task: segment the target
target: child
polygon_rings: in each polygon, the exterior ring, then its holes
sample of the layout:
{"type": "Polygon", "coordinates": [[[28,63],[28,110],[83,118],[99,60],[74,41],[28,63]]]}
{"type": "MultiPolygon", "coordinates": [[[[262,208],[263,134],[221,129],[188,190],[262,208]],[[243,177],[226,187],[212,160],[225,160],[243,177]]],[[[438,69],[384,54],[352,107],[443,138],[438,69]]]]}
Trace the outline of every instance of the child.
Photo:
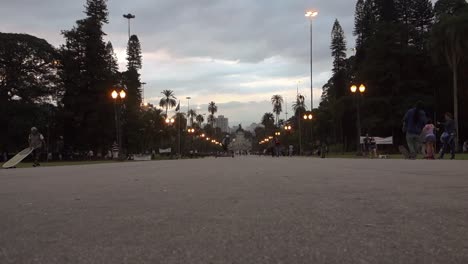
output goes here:
{"type": "Polygon", "coordinates": [[[436,140],[435,131],[435,127],[432,121],[433,120],[429,120],[425,126],[422,131],[422,137],[425,143],[426,153],[425,159],[434,159],[434,152],[436,140]]]}

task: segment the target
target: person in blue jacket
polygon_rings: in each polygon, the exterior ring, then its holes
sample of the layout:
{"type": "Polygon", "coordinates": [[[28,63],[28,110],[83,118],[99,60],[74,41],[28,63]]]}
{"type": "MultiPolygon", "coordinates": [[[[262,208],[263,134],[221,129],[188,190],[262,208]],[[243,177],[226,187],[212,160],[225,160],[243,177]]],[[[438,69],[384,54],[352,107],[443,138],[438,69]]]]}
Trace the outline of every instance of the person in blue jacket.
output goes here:
{"type": "Polygon", "coordinates": [[[404,127],[403,130],[406,134],[406,138],[410,154],[410,159],[416,159],[421,147],[421,134],[422,130],[427,123],[427,119],[426,114],[422,108],[422,102],[418,101],[414,107],[408,110],[404,117],[403,124],[404,127]]]}

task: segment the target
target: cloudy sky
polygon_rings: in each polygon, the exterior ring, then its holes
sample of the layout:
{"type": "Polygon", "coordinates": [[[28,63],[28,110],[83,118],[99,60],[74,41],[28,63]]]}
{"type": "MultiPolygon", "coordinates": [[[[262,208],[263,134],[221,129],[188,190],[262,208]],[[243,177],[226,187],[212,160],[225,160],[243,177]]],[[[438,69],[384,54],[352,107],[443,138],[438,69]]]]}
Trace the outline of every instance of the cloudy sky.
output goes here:
{"type": "MultiPolygon", "coordinates": [[[[207,103],[214,100],[218,105],[220,114],[228,116],[231,126],[241,123],[248,125],[253,122],[259,122],[262,115],[272,109],[269,100],[273,94],[282,94],[287,100],[289,109],[296,92],[296,85],[300,80],[299,89],[310,100],[309,23],[303,13],[309,9],[319,10],[320,14],[314,21],[314,106],[318,105],[322,86],[329,79],[332,65],[329,47],[331,29],[335,18],[339,19],[346,33],[349,49],[353,47],[354,39],[352,35],[355,0],[158,0],[109,0],[110,23],[104,28],[108,39],[114,44],[122,69],[125,65],[125,48],[127,37],[127,22],[121,15],[129,12],[137,16],[132,22],[132,34],[137,34],[142,44],[143,60],[142,81],[148,83],[145,87],[145,99],[155,104],[160,100],[160,92],[164,89],[174,90],[178,98],[192,97],[190,105],[201,113],[206,113],[207,103]]],[[[46,39],[57,47],[64,42],[59,31],[71,28],[77,19],[83,18],[83,7],[85,0],[0,0],[0,31],[28,33],[46,39]]],[[[184,98],[182,104],[185,108],[187,103],[184,98]]]]}

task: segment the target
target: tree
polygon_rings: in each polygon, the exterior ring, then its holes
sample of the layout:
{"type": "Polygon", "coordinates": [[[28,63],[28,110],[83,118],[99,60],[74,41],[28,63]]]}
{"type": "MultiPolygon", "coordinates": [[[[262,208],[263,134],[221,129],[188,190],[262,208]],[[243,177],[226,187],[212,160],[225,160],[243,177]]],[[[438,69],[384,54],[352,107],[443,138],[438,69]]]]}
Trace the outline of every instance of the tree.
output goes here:
{"type": "Polygon", "coordinates": [[[467,4],[465,0],[439,0],[435,3],[434,10],[437,23],[438,22],[443,19],[444,16],[452,16],[456,14],[461,10],[467,6],[467,4]]]}
{"type": "Polygon", "coordinates": [[[63,95],[63,84],[56,74],[60,72],[59,54],[56,49],[46,41],[30,35],[18,34],[0,33],[0,123],[2,127],[0,131],[0,152],[15,151],[23,148],[29,131],[32,126],[38,127],[44,133],[55,127],[50,125],[56,122],[54,114],[61,105],[61,99],[63,95]]]}
{"type": "Polygon", "coordinates": [[[410,35],[413,40],[414,44],[417,48],[417,49],[422,50],[426,48],[425,41],[428,39],[428,35],[432,27],[434,19],[434,13],[433,6],[431,0],[411,0],[410,3],[410,15],[409,21],[412,26],[411,30],[410,35]]]}
{"type": "Polygon", "coordinates": [[[208,108],[208,112],[210,113],[210,117],[209,120],[213,128],[214,126],[214,114],[217,113],[218,109],[218,106],[217,108],[215,101],[214,103],[213,101],[209,103],[208,108]]]}
{"type": "Polygon", "coordinates": [[[331,34],[331,53],[334,60],[333,61],[333,72],[336,74],[341,71],[345,69],[346,65],[346,42],[343,29],[342,28],[338,20],[336,19],[334,23],[333,28],[331,34]]]}
{"type": "Polygon", "coordinates": [[[304,96],[299,94],[298,96],[297,94],[296,100],[293,104],[292,106],[294,111],[295,111],[295,115],[300,117],[307,109],[307,107],[305,103],[305,98],[304,96]]]}
{"type": "Polygon", "coordinates": [[[110,46],[104,40],[103,24],[108,23],[108,14],[106,0],[87,0],[85,7],[86,18],[77,21],[75,26],[70,30],[61,32],[65,38],[65,43],[61,48],[62,62],[62,77],[65,88],[65,93],[63,101],[64,107],[64,116],[65,142],[68,146],[80,149],[88,149],[93,148],[101,151],[110,146],[113,140],[114,130],[113,118],[114,112],[113,102],[110,96],[111,87],[115,87],[119,82],[115,75],[115,61],[111,60],[110,46]]]}
{"type": "Polygon", "coordinates": [[[359,54],[362,48],[366,46],[366,43],[370,37],[371,38],[374,32],[376,24],[380,17],[379,10],[377,3],[378,0],[358,0],[356,5],[355,12],[355,19],[354,26],[355,26],[353,34],[357,37],[356,42],[356,49],[359,54]]]}
{"type": "Polygon", "coordinates": [[[454,113],[457,135],[457,146],[459,141],[459,113],[458,104],[459,100],[458,95],[458,74],[461,61],[466,55],[465,49],[468,49],[468,40],[466,37],[468,34],[468,11],[459,15],[449,16],[445,17],[435,25],[432,34],[432,41],[433,49],[436,53],[436,57],[443,57],[450,68],[452,72],[453,92],[453,101],[454,113]]]}
{"type": "Polygon", "coordinates": [[[190,122],[190,126],[193,126],[194,120],[197,116],[197,114],[195,110],[191,109],[188,111],[188,115],[190,122]]]}
{"type": "Polygon", "coordinates": [[[203,115],[199,114],[196,116],[196,122],[197,122],[199,127],[201,128],[204,121],[205,121],[203,115]]]}
{"type": "Polygon", "coordinates": [[[1,105],[13,100],[30,103],[46,101],[50,100],[49,96],[53,96],[55,100],[61,93],[61,86],[60,81],[57,77],[59,62],[59,55],[55,48],[46,41],[30,35],[22,34],[14,34],[0,33],[0,99],[1,105]]]}
{"type": "Polygon", "coordinates": [[[162,94],[163,94],[164,97],[160,100],[159,106],[163,108],[165,108],[165,112],[166,118],[168,115],[168,109],[171,108],[175,107],[177,104],[176,98],[173,91],[171,90],[163,90],[162,94]]]}
{"type": "Polygon", "coordinates": [[[127,49],[127,67],[128,69],[139,70],[142,68],[142,63],[141,46],[140,42],[137,36],[136,35],[132,35],[129,40],[128,42],[127,49]]]}
{"type": "Polygon", "coordinates": [[[87,0],[86,3],[85,7],[86,9],[85,13],[88,17],[93,19],[100,23],[101,25],[105,23],[106,25],[108,22],[108,15],[107,4],[107,0],[87,0]]]}
{"type": "Polygon", "coordinates": [[[262,118],[261,123],[261,124],[265,126],[266,131],[272,131],[274,129],[275,123],[275,118],[273,113],[265,113],[262,118]]]}
{"type": "Polygon", "coordinates": [[[119,72],[118,67],[118,61],[117,56],[114,51],[112,43],[109,41],[106,45],[106,59],[108,67],[108,71],[112,73],[115,77],[114,78],[118,79],[119,72]]]}
{"type": "Polygon", "coordinates": [[[127,96],[125,102],[126,110],[124,115],[125,133],[128,145],[127,145],[129,152],[136,152],[140,144],[138,143],[141,137],[140,132],[142,129],[143,124],[141,122],[142,100],[141,83],[139,70],[142,68],[141,53],[141,46],[138,38],[136,35],[132,35],[128,41],[127,50],[127,70],[123,74],[123,83],[127,90],[127,96]]]}
{"type": "Polygon", "coordinates": [[[140,147],[142,151],[149,151],[157,149],[161,147],[161,137],[164,136],[164,131],[165,126],[163,113],[162,110],[152,107],[148,107],[143,110],[141,119],[141,123],[143,127],[142,134],[141,138],[139,139],[140,147]]]}
{"type": "Polygon", "coordinates": [[[282,111],[282,105],[284,101],[282,96],[280,95],[273,95],[271,99],[271,102],[273,106],[273,112],[275,113],[276,117],[276,125],[278,126],[279,121],[279,117],[282,111]]]}
{"type": "Polygon", "coordinates": [[[358,0],[356,4],[355,11],[354,31],[353,32],[354,36],[356,36],[356,48],[357,48],[361,47],[364,41],[365,29],[366,28],[365,21],[366,16],[364,7],[365,8],[364,3],[365,5],[365,0],[358,0]]]}
{"type": "Polygon", "coordinates": [[[395,0],[395,9],[397,22],[402,25],[401,31],[402,41],[402,49],[406,49],[408,45],[415,46],[419,50],[423,50],[425,47],[425,41],[433,23],[433,8],[431,0],[395,0]]]}

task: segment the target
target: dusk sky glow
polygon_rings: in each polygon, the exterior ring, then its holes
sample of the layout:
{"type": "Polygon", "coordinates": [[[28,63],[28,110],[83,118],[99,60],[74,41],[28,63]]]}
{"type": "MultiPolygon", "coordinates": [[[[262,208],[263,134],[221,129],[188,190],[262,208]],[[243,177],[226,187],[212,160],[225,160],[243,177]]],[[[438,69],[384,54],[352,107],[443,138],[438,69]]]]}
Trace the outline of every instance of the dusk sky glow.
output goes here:
{"type": "MultiPolygon", "coordinates": [[[[316,9],[320,12],[314,21],[314,106],[318,106],[322,87],[331,75],[330,34],[334,20],[338,18],[346,34],[349,50],[355,45],[352,34],[355,1],[329,0],[308,1],[304,0],[238,0],[234,1],[204,0],[193,1],[183,0],[139,0],[133,1],[109,0],[109,24],[105,26],[106,38],[111,41],[118,56],[121,69],[125,66],[125,49],[127,37],[127,21],[121,15],[131,13],[137,16],[132,21],[132,34],[137,34],[142,44],[143,58],[142,80],[145,84],[145,100],[156,105],[164,88],[174,90],[182,105],[186,107],[186,96],[192,97],[191,106],[198,108],[200,113],[207,113],[207,102],[214,101],[218,104],[219,114],[229,117],[231,126],[241,123],[246,126],[253,122],[260,122],[261,115],[272,110],[270,99],[273,94],[282,94],[288,101],[288,112],[292,113],[291,106],[296,94],[296,84],[300,80],[299,90],[310,102],[309,36],[309,23],[304,14],[307,9],[316,9]]],[[[77,20],[83,18],[84,0],[15,0],[1,0],[0,17],[0,32],[26,33],[45,39],[58,48],[64,41],[60,32],[71,28],[77,20]]]]}

